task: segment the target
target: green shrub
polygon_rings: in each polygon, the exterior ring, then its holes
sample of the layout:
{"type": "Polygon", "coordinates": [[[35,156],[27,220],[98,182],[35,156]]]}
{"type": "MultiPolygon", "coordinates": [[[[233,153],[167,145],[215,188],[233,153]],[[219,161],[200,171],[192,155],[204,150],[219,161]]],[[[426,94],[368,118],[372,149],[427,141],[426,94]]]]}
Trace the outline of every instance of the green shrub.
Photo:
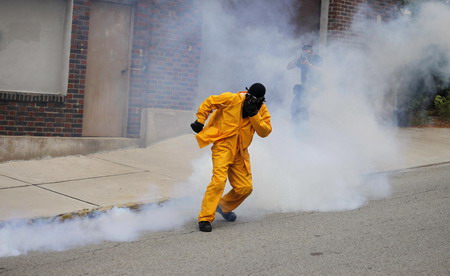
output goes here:
{"type": "Polygon", "coordinates": [[[446,119],[446,120],[450,119],[450,95],[447,95],[446,97],[439,95],[437,95],[434,100],[434,104],[437,111],[437,113],[442,119],[446,119]]]}
{"type": "Polygon", "coordinates": [[[410,91],[408,96],[401,99],[399,106],[397,110],[397,122],[400,127],[416,127],[425,125],[429,123],[430,119],[427,112],[427,108],[432,104],[433,98],[434,96],[425,93],[421,93],[421,90],[414,91],[410,91]]]}

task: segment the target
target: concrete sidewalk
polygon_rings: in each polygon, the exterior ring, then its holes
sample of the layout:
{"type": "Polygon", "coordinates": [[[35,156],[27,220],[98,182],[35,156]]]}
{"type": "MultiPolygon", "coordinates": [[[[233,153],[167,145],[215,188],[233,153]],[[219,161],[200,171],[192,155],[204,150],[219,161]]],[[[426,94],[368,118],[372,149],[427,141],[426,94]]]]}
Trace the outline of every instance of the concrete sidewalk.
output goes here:
{"type": "MultiPolygon", "coordinates": [[[[204,151],[199,150],[193,135],[189,134],[164,141],[146,148],[124,150],[81,156],[71,156],[48,159],[0,163],[0,221],[15,219],[43,217],[50,217],[81,210],[87,211],[103,207],[157,202],[170,198],[172,186],[187,179],[192,172],[190,161],[200,156],[204,151]],[[155,188],[158,192],[156,197],[153,192],[155,188]]],[[[450,129],[420,128],[399,129],[397,135],[405,157],[405,163],[380,167],[380,171],[390,171],[441,163],[450,162],[450,129]]]]}
{"type": "Polygon", "coordinates": [[[0,163],[0,221],[21,218],[49,217],[85,209],[95,209],[101,207],[158,202],[169,198],[171,187],[175,184],[187,179],[191,173],[191,165],[190,160],[194,159],[204,152],[199,150],[193,135],[185,135],[155,144],[150,147],[115,151],[86,155],[71,156],[37,160],[21,161],[15,161],[0,163]]]}

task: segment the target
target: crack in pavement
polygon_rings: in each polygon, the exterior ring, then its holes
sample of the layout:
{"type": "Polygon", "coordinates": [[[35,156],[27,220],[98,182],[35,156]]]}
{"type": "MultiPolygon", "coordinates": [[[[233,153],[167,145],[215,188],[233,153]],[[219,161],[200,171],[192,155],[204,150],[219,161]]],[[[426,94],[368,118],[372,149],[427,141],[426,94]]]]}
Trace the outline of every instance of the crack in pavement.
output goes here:
{"type": "Polygon", "coordinates": [[[93,179],[104,178],[120,176],[126,175],[137,174],[145,173],[145,171],[141,171],[139,172],[131,172],[115,174],[99,176],[95,176],[82,178],[77,178],[73,179],[56,181],[48,182],[33,184],[31,184],[37,186],[40,185],[55,184],[68,182],[75,181],[86,180],[93,179]]]}
{"type": "Polygon", "coordinates": [[[96,207],[100,207],[100,205],[90,202],[74,197],[69,195],[52,190],[44,187],[40,187],[39,185],[32,185],[34,186],[41,189],[61,195],[75,200],[83,202],[88,204],[93,205],[96,207]]]}
{"type": "Polygon", "coordinates": [[[427,190],[414,192],[408,195],[401,196],[395,197],[390,198],[394,200],[397,199],[403,199],[415,196],[423,195],[428,193],[431,192],[443,190],[447,190],[445,188],[441,187],[435,187],[437,188],[429,189],[427,190]]]}
{"type": "Polygon", "coordinates": [[[119,162],[113,161],[107,159],[96,157],[92,157],[97,159],[110,162],[114,164],[120,165],[135,169],[142,170],[143,172],[147,172],[164,176],[168,177],[175,180],[179,180],[178,178],[165,174],[156,172],[141,168],[132,166],[130,165],[124,164],[119,162]]]}
{"type": "Polygon", "coordinates": [[[4,187],[0,188],[0,190],[12,189],[16,188],[20,188],[34,186],[33,184],[27,184],[29,185],[14,186],[8,187],[4,187]]]}
{"type": "Polygon", "coordinates": [[[115,161],[114,161],[107,159],[94,156],[90,156],[93,158],[100,160],[106,161],[114,164],[123,166],[131,168],[140,170],[144,171],[148,171],[148,170],[141,168],[137,167],[122,163],[115,161]]]}
{"type": "Polygon", "coordinates": [[[7,175],[1,174],[0,175],[1,176],[17,181],[21,182],[31,185],[33,184],[26,181],[12,177],[7,175]]]}

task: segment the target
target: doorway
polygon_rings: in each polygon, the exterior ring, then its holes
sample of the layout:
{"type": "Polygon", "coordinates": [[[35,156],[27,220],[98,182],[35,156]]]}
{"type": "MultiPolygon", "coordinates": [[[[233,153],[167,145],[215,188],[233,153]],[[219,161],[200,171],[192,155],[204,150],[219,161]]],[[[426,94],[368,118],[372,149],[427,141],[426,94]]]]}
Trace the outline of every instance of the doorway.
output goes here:
{"type": "Polygon", "coordinates": [[[117,4],[97,1],[92,1],[91,5],[90,16],[87,61],[85,90],[84,111],[83,128],[82,132],[83,136],[122,137],[126,136],[129,74],[128,65],[129,67],[131,22],[132,7],[128,5],[117,4]]]}

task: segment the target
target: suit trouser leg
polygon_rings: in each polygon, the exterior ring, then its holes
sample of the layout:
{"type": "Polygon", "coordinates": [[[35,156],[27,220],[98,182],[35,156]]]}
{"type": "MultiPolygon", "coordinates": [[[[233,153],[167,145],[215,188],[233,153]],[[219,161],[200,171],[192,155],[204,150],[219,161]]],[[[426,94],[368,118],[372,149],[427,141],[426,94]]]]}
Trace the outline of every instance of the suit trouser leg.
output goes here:
{"type": "Polygon", "coordinates": [[[243,157],[238,153],[235,158],[234,162],[230,166],[228,172],[229,179],[232,189],[227,194],[223,196],[219,203],[220,206],[223,212],[229,212],[237,208],[251,193],[253,189],[252,186],[252,176],[250,170],[245,167],[243,157]]]}
{"type": "Polygon", "coordinates": [[[201,210],[198,217],[198,221],[207,221],[211,222],[214,221],[216,209],[223,194],[226,183],[228,172],[230,165],[233,161],[233,157],[231,151],[225,148],[221,148],[219,145],[214,145],[212,149],[213,173],[211,180],[205,192],[204,197],[202,203],[201,210]]]}

